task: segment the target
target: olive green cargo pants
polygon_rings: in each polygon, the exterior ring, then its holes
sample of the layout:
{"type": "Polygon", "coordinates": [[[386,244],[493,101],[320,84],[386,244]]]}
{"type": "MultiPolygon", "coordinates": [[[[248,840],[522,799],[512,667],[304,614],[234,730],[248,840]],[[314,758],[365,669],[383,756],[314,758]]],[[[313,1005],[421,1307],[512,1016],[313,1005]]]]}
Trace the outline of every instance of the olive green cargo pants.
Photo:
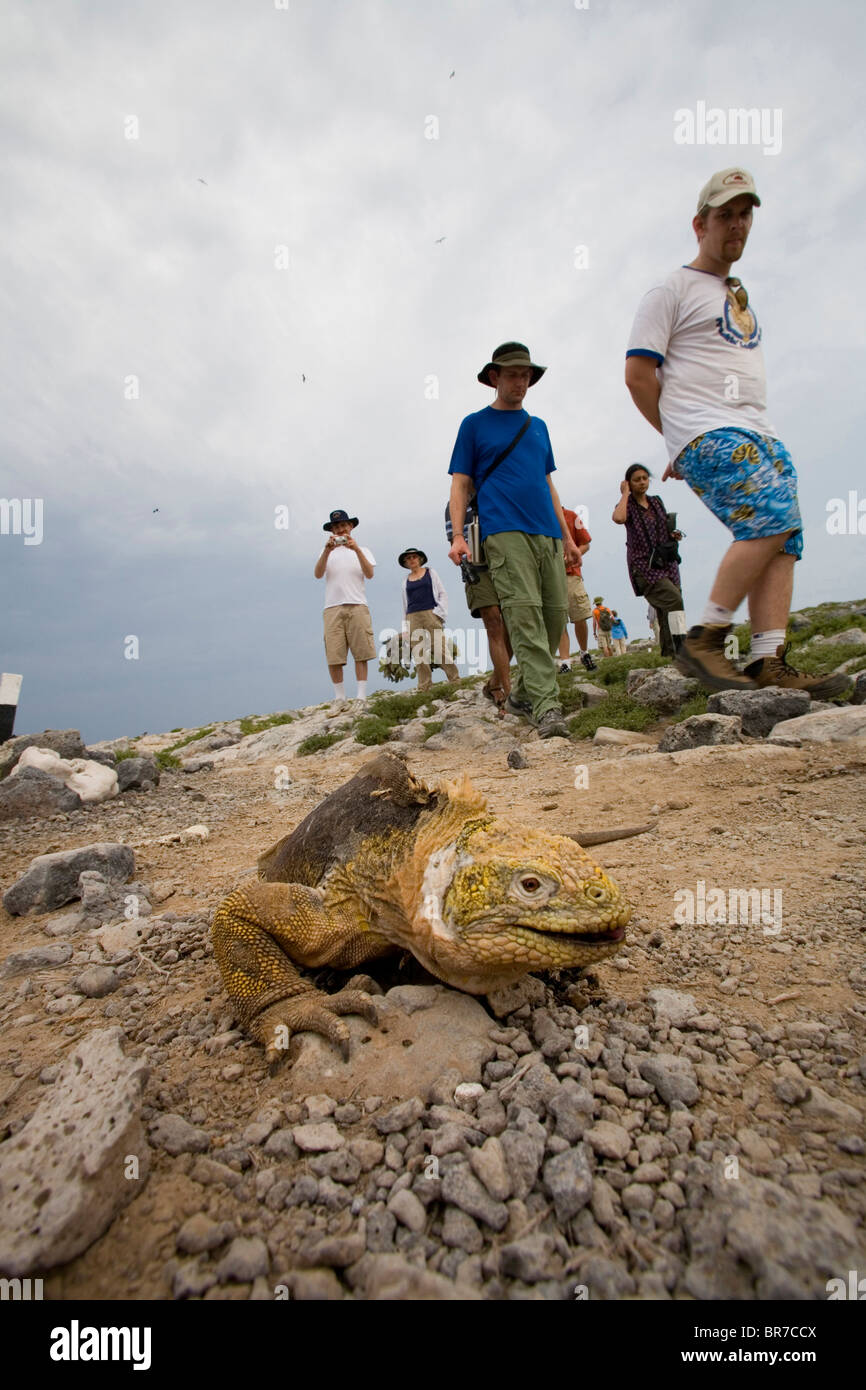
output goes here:
{"type": "Polygon", "coordinates": [[[484,542],[485,554],[518,665],[517,677],[512,683],[512,698],[531,703],[533,718],[537,720],[549,709],[561,707],[553,658],[567,621],[567,587],[561,539],[509,530],[491,535],[484,542]]]}

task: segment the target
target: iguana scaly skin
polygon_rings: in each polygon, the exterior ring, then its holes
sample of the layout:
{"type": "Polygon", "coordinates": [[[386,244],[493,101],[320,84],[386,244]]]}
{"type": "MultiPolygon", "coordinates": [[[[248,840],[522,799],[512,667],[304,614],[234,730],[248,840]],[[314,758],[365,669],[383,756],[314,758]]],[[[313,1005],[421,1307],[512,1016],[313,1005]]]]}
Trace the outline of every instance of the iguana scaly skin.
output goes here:
{"type": "Polygon", "coordinates": [[[269,1062],[277,1059],[293,1031],[321,1032],[347,1055],[349,1034],[340,1014],[359,1013],[375,1023],[375,1008],[365,992],[348,988],[328,997],[300,975],[297,966],[349,969],[397,950],[407,950],[443,982],[477,995],[508,985],[530,971],[589,966],[619,950],[631,912],[619,888],[573,839],[495,817],[466,777],[433,789],[415,778],[396,755],[380,752],[350,781],[326,798],[296,829],[259,858],[259,880],[234,890],[219,906],[212,925],[215,953],[227,991],[245,1029],[266,1047],[269,1062]]]}

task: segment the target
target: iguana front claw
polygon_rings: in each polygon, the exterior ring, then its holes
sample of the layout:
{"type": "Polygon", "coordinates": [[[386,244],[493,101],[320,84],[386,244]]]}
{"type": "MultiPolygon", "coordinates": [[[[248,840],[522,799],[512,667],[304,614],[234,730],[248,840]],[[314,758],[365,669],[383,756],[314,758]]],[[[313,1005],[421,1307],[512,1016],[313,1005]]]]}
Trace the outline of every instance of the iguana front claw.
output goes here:
{"type": "Polygon", "coordinates": [[[346,988],[333,995],[312,991],[277,1002],[266,1009],[253,1020],[250,1032],[265,1048],[266,1061],[271,1068],[285,1055],[292,1034],[306,1031],[318,1033],[339,1049],[344,1061],[348,1061],[350,1049],[350,1033],[339,1015],[358,1014],[374,1025],[379,1021],[376,1006],[364,991],[346,988]]]}

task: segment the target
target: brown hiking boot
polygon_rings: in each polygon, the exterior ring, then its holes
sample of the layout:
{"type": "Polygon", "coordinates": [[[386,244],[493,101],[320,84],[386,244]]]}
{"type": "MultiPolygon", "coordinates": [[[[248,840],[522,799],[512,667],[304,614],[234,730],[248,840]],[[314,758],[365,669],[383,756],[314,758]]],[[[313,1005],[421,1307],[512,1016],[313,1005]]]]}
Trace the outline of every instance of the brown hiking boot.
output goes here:
{"type": "Polygon", "coordinates": [[[712,691],[731,690],[752,690],[757,688],[757,683],[752,677],[739,671],[727,657],[724,651],[725,641],[733,626],[729,624],[722,626],[695,626],[690,629],[673,659],[673,665],[682,673],[697,680],[707,689],[712,691]]]}
{"type": "Polygon", "coordinates": [[[772,686],[804,691],[814,698],[837,695],[846,690],[849,684],[849,678],[841,673],[824,676],[805,674],[788,665],[785,658],[790,642],[777,647],[775,656],[764,656],[750,663],[745,669],[745,674],[750,675],[760,689],[772,686]]]}

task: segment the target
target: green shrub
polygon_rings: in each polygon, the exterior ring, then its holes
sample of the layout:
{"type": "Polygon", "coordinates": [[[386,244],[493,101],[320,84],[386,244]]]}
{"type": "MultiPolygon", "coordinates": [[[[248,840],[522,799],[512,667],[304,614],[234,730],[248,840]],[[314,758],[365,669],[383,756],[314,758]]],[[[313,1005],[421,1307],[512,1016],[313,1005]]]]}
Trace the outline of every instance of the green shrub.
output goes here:
{"type": "Polygon", "coordinates": [[[444,721],[434,721],[424,721],[424,727],[426,731],[425,740],[441,732],[444,726],[444,721]]]}
{"type": "Polygon", "coordinates": [[[590,738],[601,725],[635,731],[643,731],[658,720],[657,711],[641,706],[625,694],[624,690],[614,690],[604,704],[584,710],[568,722],[572,738],[590,738]]]}
{"type": "Polygon", "coordinates": [[[140,756],[133,747],[127,749],[119,750],[115,750],[115,758],[117,762],[135,757],[140,756]]]}
{"type": "Polygon", "coordinates": [[[281,714],[267,717],[251,716],[245,717],[240,720],[240,730],[243,737],[271,728],[294,722],[294,716],[290,714],[281,714]]]}
{"type": "Polygon", "coordinates": [[[311,735],[299,744],[296,751],[298,756],[304,756],[321,751],[340,741],[345,736],[344,732],[335,732],[331,733],[311,735]]]}
{"type": "Polygon", "coordinates": [[[170,749],[166,749],[156,753],[155,757],[161,769],[165,770],[172,769],[176,769],[181,767],[181,762],[178,758],[174,756],[170,749]]]}
{"type": "Polygon", "coordinates": [[[699,691],[689,699],[671,719],[670,723],[677,723],[693,716],[705,714],[707,710],[707,694],[699,691]]]}
{"type": "Polygon", "coordinates": [[[391,729],[394,725],[375,715],[368,715],[359,719],[354,726],[353,733],[354,738],[357,742],[366,746],[375,746],[388,741],[391,729]]]}

